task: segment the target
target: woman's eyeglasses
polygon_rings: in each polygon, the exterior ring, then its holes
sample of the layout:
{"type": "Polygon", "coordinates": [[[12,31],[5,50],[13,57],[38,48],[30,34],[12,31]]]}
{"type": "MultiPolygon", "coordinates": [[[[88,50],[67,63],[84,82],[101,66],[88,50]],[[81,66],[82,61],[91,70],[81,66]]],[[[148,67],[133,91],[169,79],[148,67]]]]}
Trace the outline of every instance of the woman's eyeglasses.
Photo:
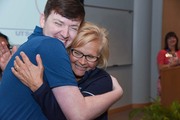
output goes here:
{"type": "Polygon", "coordinates": [[[84,55],[83,53],[72,48],[71,51],[72,55],[77,58],[83,58],[81,57],[85,56],[85,59],[90,62],[95,62],[100,58],[95,56],[89,55],[84,55]]]}

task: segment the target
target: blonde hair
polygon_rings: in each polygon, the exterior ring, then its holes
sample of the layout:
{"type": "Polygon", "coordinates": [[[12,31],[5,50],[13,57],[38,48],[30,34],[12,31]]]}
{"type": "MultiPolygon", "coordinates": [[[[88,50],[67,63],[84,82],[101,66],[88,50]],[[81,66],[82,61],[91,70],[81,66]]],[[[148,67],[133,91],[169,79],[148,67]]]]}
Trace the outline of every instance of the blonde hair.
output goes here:
{"type": "Polygon", "coordinates": [[[108,38],[108,34],[105,28],[100,27],[92,23],[88,22],[84,22],[79,30],[79,31],[75,39],[72,43],[70,47],[70,48],[74,48],[81,47],[90,42],[94,41],[98,41],[99,47],[99,51],[100,57],[99,57],[97,66],[100,68],[106,68],[108,63],[109,53],[109,47],[108,38]]]}

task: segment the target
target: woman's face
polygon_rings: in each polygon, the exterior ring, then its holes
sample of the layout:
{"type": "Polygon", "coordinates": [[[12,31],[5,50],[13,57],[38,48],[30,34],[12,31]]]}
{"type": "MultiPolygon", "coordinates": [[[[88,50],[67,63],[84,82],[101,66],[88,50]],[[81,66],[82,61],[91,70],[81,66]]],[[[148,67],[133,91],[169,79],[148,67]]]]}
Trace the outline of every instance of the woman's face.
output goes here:
{"type": "Polygon", "coordinates": [[[86,55],[80,58],[76,57],[74,57],[76,56],[72,54],[72,50],[70,53],[70,57],[72,68],[73,71],[77,79],[79,78],[79,79],[83,77],[86,71],[88,71],[95,68],[96,67],[98,63],[98,58],[96,61],[92,62],[88,61],[87,58],[88,56],[91,60],[92,57],[98,57],[99,55],[99,46],[100,46],[98,42],[94,41],[92,42],[90,42],[85,45],[81,47],[77,47],[73,48],[73,49],[75,53],[84,55],[86,55]]]}
{"type": "Polygon", "coordinates": [[[175,37],[170,37],[168,40],[168,46],[170,46],[171,48],[171,46],[175,47],[175,46],[177,42],[177,41],[175,37]]]}

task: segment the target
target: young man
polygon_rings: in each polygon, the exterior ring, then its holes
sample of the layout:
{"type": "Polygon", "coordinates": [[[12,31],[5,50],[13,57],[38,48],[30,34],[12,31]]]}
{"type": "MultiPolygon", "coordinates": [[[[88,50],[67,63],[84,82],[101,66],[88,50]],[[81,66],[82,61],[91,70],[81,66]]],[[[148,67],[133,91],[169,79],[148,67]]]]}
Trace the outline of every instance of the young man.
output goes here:
{"type": "Polygon", "coordinates": [[[12,73],[10,68],[13,67],[15,56],[19,55],[20,51],[24,51],[28,56],[33,63],[36,64],[36,60],[35,58],[36,54],[40,54],[43,61],[44,66],[45,70],[43,79],[48,82],[58,103],[60,106],[67,119],[79,120],[83,119],[84,120],[91,119],[91,116],[97,116],[103,112],[101,111],[109,107],[112,103],[112,101],[102,101],[110,97],[114,98],[114,102],[121,97],[121,91],[117,90],[112,91],[114,94],[109,93],[97,96],[89,97],[84,98],[77,87],[77,83],[73,74],[71,67],[69,58],[67,53],[65,47],[69,46],[76,35],[80,26],[84,19],[85,12],[83,7],[79,0],[48,0],[45,8],[44,13],[41,17],[40,22],[42,28],[36,27],[33,34],[28,37],[28,41],[19,47],[17,52],[13,55],[6,68],[3,75],[2,82],[0,88],[0,98],[2,98],[0,104],[0,120],[9,120],[13,119],[22,120],[30,119],[35,120],[42,120],[46,119],[39,106],[32,97],[30,89],[21,83],[12,73]]]}

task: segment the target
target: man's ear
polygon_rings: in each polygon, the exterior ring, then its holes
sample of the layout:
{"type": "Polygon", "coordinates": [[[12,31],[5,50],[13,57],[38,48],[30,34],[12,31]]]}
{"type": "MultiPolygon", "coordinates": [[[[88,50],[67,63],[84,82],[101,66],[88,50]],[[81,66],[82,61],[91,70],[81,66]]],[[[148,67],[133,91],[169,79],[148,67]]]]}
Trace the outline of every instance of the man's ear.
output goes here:
{"type": "Polygon", "coordinates": [[[40,25],[43,29],[45,22],[45,18],[44,14],[41,14],[40,17],[40,25]]]}

